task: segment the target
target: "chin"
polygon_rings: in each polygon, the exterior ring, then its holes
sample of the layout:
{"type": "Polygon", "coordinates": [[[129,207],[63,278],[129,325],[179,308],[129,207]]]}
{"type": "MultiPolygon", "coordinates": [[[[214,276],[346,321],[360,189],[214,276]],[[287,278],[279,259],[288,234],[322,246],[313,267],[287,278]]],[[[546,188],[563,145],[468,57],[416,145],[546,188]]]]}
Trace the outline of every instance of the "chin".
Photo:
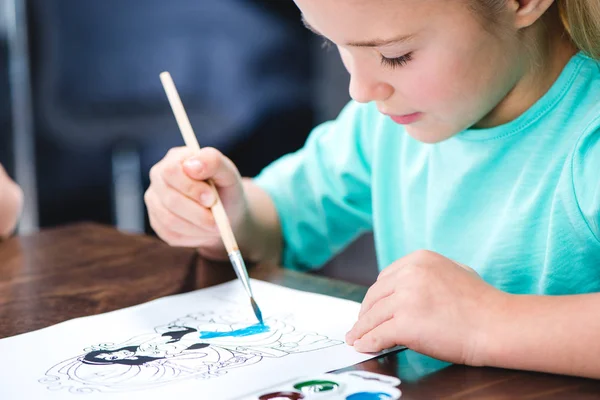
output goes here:
{"type": "Polygon", "coordinates": [[[406,133],[414,139],[423,143],[429,144],[433,144],[441,142],[448,139],[456,134],[456,132],[450,132],[446,129],[439,127],[430,127],[411,125],[407,125],[405,128],[406,133]]]}

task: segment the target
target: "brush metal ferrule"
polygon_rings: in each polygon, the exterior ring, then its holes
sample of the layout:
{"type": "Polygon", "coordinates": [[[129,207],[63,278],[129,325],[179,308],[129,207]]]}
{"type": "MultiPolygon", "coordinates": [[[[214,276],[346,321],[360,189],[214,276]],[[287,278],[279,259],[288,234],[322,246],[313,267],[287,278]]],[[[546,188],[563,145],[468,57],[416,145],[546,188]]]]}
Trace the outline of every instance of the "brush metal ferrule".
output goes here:
{"type": "Polygon", "coordinates": [[[247,293],[250,297],[254,297],[250,286],[248,272],[245,263],[239,250],[228,253],[229,258],[234,268],[234,270],[237,276],[242,283],[247,293]]]}

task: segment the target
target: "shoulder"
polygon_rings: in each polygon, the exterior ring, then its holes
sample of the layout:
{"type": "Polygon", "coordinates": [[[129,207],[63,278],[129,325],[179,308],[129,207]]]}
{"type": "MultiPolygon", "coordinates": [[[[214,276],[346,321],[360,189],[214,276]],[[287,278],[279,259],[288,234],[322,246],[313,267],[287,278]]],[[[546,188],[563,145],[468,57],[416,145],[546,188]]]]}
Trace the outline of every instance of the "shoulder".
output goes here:
{"type": "Polygon", "coordinates": [[[568,123],[564,126],[573,127],[577,136],[576,144],[573,150],[573,167],[574,179],[582,175],[587,177],[587,174],[593,171],[596,175],[600,175],[599,170],[594,168],[600,168],[600,62],[579,54],[580,68],[573,84],[574,88],[572,99],[568,108],[563,109],[563,116],[568,123]]]}
{"type": "MultiPolygon", "coordinates": [[[[574,167],[574,173],[585,173],[589,169],[595,167],[600,167],[600,62],[592,59],[584,55],[579,55],[580,64],[580,68],[573,84],[575,90],[573,91],[574,95],[572,101],[565,117],[572,122],[573,126],[577,127],[576,132],[578,139],[575,146],[573,155],[574,167]]],[[[599,171],[595,170],[597,176],[599,171]]]]}
{"type": "Polygon", "coordinates": [[[595,112],[584,126],[584,128],[574,149],[572,160],[572,176],[573,188],[579,208],[585,219],[588,225],[598,240],[600,241],[600,107],[595,107],[595,112]]]}
{"type": "Polygon", "coordinates": [[[592,59],[582,54],[577,55],[578,66],[572,80],[571,89],[568,96],[571,101],[569,104],[571,106],[570,111],[573,117],[582,122],[585,128],[590,124],[597,123],[597,119],[600,114],[600,62],[592,59]]]}

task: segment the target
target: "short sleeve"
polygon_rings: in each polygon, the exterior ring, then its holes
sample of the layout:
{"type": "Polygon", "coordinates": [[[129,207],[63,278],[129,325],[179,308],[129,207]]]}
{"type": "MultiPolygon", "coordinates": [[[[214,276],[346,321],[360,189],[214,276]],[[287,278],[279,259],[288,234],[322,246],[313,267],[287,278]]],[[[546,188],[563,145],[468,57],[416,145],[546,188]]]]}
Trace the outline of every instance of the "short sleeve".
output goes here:
{"type": "Polygon", "coordinates": [[[313,130],[303,148],[276,161],[262,171],[254,181],[270,195],[278,212],[284,239],[283,265],[294,270],[320,267],[362,233],[372,229],[371,181],[370,152],[363,106],[351,101],[342,111],[336,120],[322,124],[313,130]]]}
{"type": "Polygon", "coordinates": [[[595,238],[600,242],[600,118],[598,118],[589,130],[582,138],[576,150],[573,160],[573,178],[575,193],[581,213],[585,219],[587,224],[595,238]]]}

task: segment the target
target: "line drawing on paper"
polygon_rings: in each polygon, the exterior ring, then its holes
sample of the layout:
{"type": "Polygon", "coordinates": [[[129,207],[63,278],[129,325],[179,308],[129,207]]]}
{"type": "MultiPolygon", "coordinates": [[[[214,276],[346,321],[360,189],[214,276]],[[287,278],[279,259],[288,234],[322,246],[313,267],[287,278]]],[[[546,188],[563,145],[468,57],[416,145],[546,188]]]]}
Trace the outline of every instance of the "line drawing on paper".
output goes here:
{"type": "Polygon", "coordinates": [[[265,318],[266,328],[257,328],[254,321],[234,310],[221,312],[204,312],[192,313],[155,328],[153,332],[141,334],[119,343],[102,343],[83,349],[82,353],[50,367],[39,382],[51,390],[67,390],[71,393],[121,392],[151,388],[191,379],[202,380],[217,379],[234,369],[247,367],[268,359],[274,359],[300,353],[309,352],[343,344],[341,340],[333,340],[319,333],[298,331],[293,325],[293,315],[265,318]]]}

